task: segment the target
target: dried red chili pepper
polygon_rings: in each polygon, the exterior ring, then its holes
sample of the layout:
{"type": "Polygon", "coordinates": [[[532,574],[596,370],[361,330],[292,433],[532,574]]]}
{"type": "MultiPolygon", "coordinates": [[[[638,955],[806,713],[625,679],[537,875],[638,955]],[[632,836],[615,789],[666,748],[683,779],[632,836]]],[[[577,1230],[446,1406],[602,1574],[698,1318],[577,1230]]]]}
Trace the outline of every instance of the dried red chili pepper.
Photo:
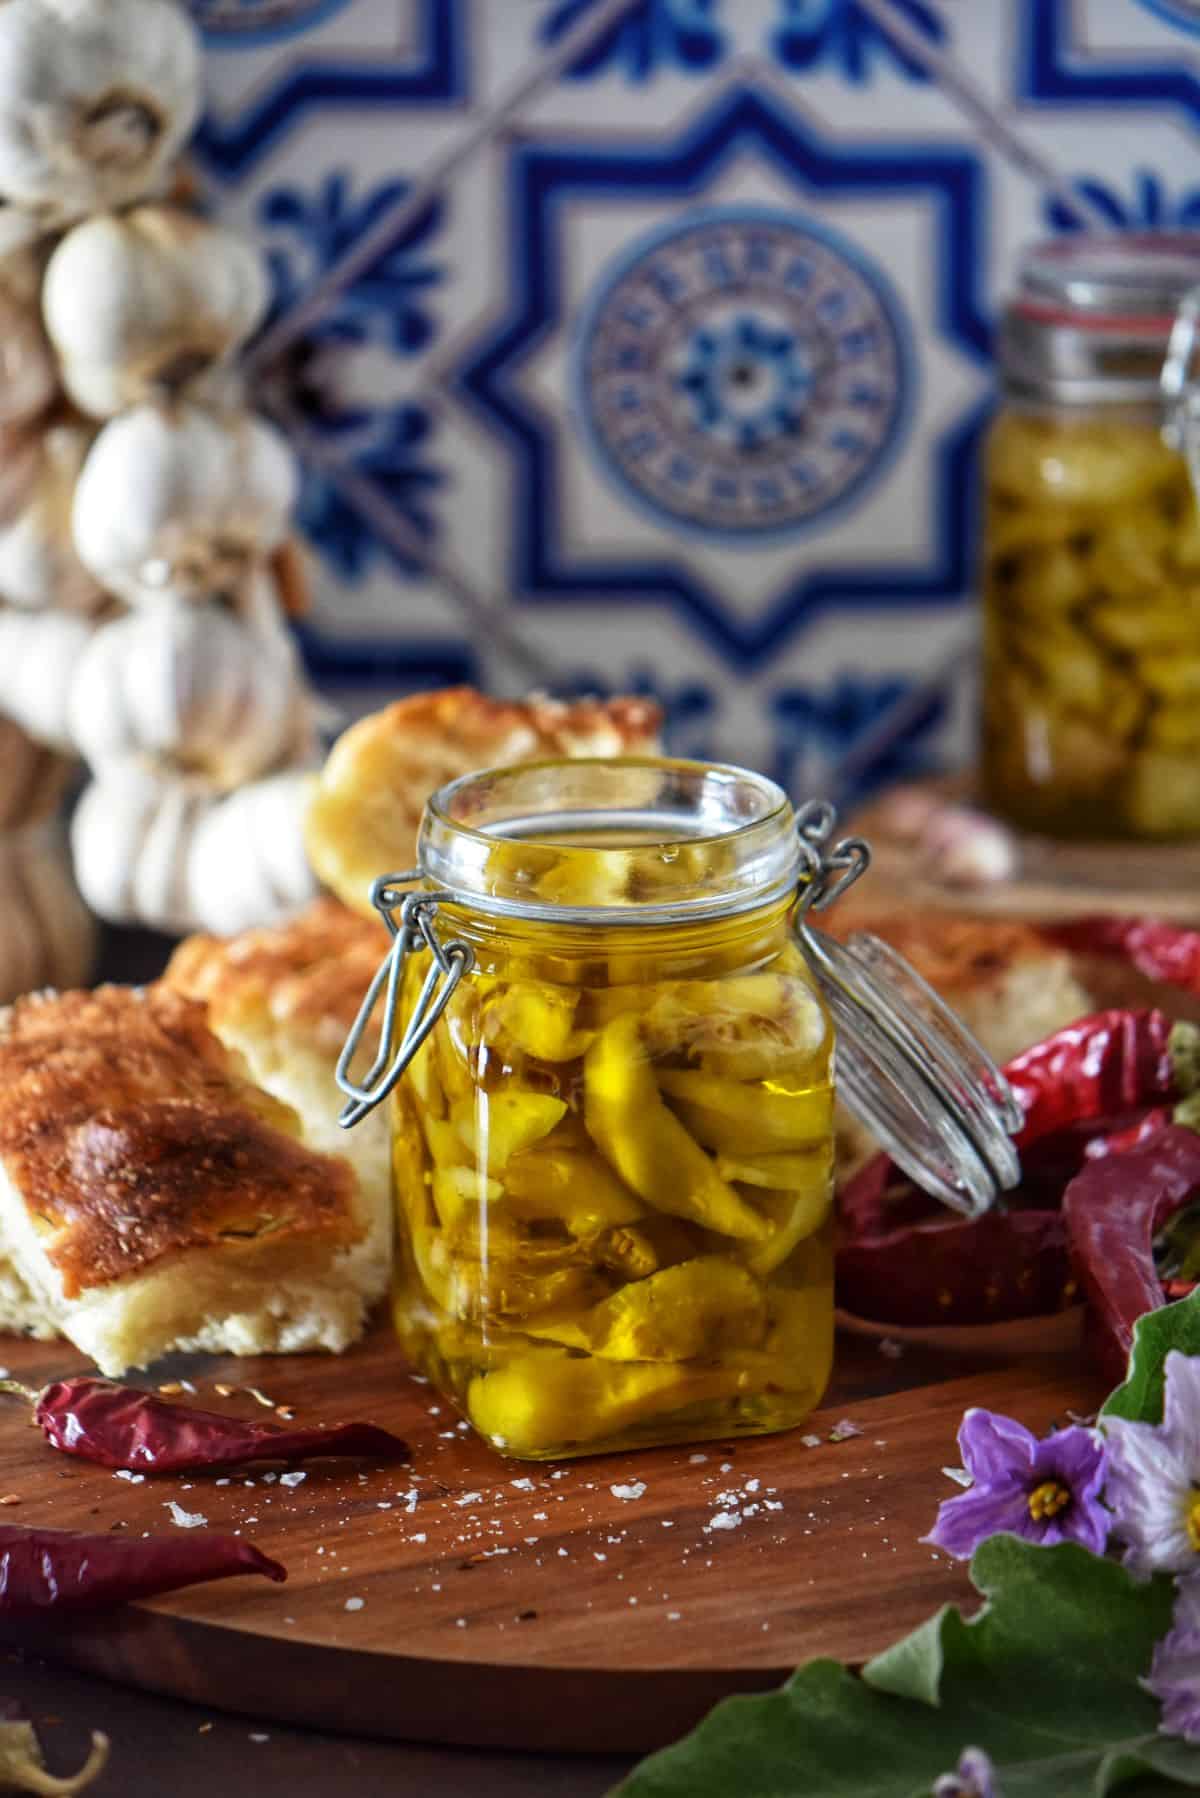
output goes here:
{"type": "Polygon", "coordinates": [[[1071,1253],[1090,1306],[1094,1326],[1089,1339],[1113,1385],[1123,1380],[1136,1319],[1168,1301],[1154,1259],[1154,1235],[1200,1191],[1200,1137],[1190,1129],[1168,1124],[1141,1148],[1093,1162],[1068,1185],[1062,1207],[1071,1253]]]}
{"type": "Polygon", "coordinates": [[[835,1263],[839,1306],[860,1316],[901,1325],[975,1324],[1052,1314],[1073,1301],[1077,1292],[1061,1209],[1062,1191],[1083,1165],[1091,1144],[1141,1124],[1146,1114],[1180,1091],[1175,1068],[1195,1055],[1196,1027],[1175,1025],[1160,1011],[1111,1010],[1082,1019],[1014,1058],[1004,1070],[1025,1111],[1025,1124],[1016,1141],[1022,1160],[1022,1181],[1000,1207],[972,1223],[953,1216],[900,1172],[886,1156],[876,1157],[839,1195],[843,1227],[835,1263]]]}
{"type": "Polygon", "coordinates": [[[286,1569],[240,1538],[213,1533],[131,1539],[116,1536],[0,1525],[0,1614],[33,1614],[49,1611],[74,1611],[102,1608],[240,1574],[257,1573],[279,1583],[286,1579],[286,1569]]]}
{"type": "Polygon", "coordinates": [[[329,1456],[400,1460],[408,1458],[408,1445],[391,1433],[370,1423],[351,1423],[312,1428],[282,1430],[268,1424],[250,1422],[198,1408],[171,1404],[151,1393],[88,1376],[52,1382],[39,1395],[11,1380],[0,1381],[0,1391],[23,1395],[34,1407],[34,1419],[54,1448],[108,1468],[153,1473],[171,1473],[238,1466],[261,1460],[295,1461],[329,1456]]]}
{"type": "Polygon", "coordinates": [[[1200,931],[1161,921],[1130,918],[1093,917],[1040,927],[1048,939],[1076,955],[1119,955],[1147,979],[1171,984],[1194,993],[1200,993],[1200,931]]]}

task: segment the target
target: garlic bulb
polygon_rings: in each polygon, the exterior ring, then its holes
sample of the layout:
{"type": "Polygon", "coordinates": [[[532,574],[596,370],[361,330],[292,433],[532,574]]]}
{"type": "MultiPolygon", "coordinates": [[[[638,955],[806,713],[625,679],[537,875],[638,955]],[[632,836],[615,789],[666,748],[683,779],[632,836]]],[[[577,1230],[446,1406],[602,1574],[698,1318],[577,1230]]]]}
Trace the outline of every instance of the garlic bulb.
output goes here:
{"type": "Polygon", "coordinates": [[[68,713],[70,735],[92,770],[134,754],[173,762],[182,770],[201,775],[223,790],[261,774],[294,750],[300,716],[307,706],[307,692],[291,637],[273,617],[257,629],[217,604],[195,605],[172,601],[135,610],[97,629],[73,674],[68,713]]]}
{"type": "Polygon", "coordinates": [[[92,434],[78,425],[61,424],[37,433],[30,454],[35,457],[14,509],[0,518],[0,600],[33,611],[50,606],[74,612],[93,612],[103,600],[102,590],[77,557],[72,534],[72,508],[78,479],[92,434]]]}
{"type": "Polygon", "coordinates": [[[165,409],[146,404],[119,415],[102,427],[90,450],[75,492],[72,520],[76,552],[98,582],[136,605],[160,597],[194,601],[235,592],[249,571],[284,539],[297,488],[296,461],[279,432],[246,412],[217,413],[190,404],[165,409]]]}
{"type": "Polygon", "coordinates": [[[60,242],[47,265],[42,303],[46,327],[60,358],[64,385],[78,407],[93,416],[107,416],[161,394],[179,393],[227,356],[250,335],[264,315],[269,295],[265,269],[256,250],[238,236],[176,206],[147,204],[126,213],[95,216],[75,226],[60,242]]]}
{"type": "Polygon", "coordinates": [[[65,611],[26,613],[0,608],[0,715],[8,718],[45,746],[69,752],[73,747],[68,719],[73,674],[96,628],[86,618],[65,611]]]}
{"type": "Polygon", "coordinates": [[[129,204],[154,190],[191,131],[199,111],[201,67],[197,34],[177,0],[6,0],[0,8],[0,196],[37,215],[46,228],[67,223],[90,212],[129,204]]]}
{"type": "Polygon", "coordinates": [[[311,796],[312,775],[292,773],[270,777],[223,797],[205,783],[169,774],[136,760],[108,764],[84,792],[73,818],[71,834],[77,875],[84,897],[98,914],[115,922],[138,923],[179,933],[196,930],[229,933],[280,918],[315,897],[318,887],[303,850],[302,820],[311,796]]]}
{"type": "Polygon", "coordinates": [[[96,944],[96,928],[81,900],[73,878],[64,835],[56,823],[0,835],[0,1003],[7,1003],[24,992],[51,986],[66,988],[83,985],[90,976],[96,944]]]}

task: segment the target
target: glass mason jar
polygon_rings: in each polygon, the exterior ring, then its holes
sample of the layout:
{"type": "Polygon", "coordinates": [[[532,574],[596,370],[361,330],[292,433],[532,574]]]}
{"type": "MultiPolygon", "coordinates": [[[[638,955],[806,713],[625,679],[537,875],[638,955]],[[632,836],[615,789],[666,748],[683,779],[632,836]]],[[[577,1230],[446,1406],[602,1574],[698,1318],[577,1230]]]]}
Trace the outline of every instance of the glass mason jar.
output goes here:
{"type": "Polygon", "coordinates": [[[846,948],[797,927],[797,917],[862,871],[866,846],[852,842],[822,857],[833,814],[819,806],[798,815],[774,783],[741,770],[688,762],[579,760],[521,766],[465,777],[430,799],[419,838],[420,872],[377,881],[374,900],[396,934],[338,1069],[349,1124],[390,1095],[398,1233],[393,1319],[403,1349],[497,1450],[529,1459],[779,1430],[801,1422],[823,1395],[833,1356],[832,1202],[835,1015],[868,1041],[849,1078],[876,1130],[929,1172],[950,1204],[976,1211],[1016,1175],[1003,1082],[927,991],[912,986],[904,1014],[882,986],[884,946],[846,948]],[[387,1001],[380,1054],[361,1087],[345,1072],[379,995],[387,1001]]]}
{"type": "Polygon", "coordinates": [[[1002,323],[999,351],[1005,403],[990,435],[985,468],[982,785],[986,804],[1020,827],[1064,839],[1168,839],[1200,835],[1200,520],[1176,409],[1191,352],[1179,342],[1177,319],[1189,330],[1185,299],[1200,281],[1200,236],[1060,239],[1027,252],[1002,323]]]}

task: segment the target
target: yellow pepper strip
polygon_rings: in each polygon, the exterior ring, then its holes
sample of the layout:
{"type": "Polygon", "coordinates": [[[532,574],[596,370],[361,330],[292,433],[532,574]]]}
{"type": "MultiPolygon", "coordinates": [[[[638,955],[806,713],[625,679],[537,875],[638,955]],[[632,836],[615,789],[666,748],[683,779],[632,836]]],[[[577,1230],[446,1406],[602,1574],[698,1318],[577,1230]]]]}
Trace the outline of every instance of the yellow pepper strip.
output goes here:
{"type": "Polygon", "coordinates": [[[424,1119],[424,1136],[435,1165],[443,1167],[460,1166],[464,1159],[464,1146],[458,1133],[450,1122],[432,1117],[424,1119]]]}
{"type": "MultiPolygon", "coordinates": [[[[549,1311],[559,1311],[569,1305],[583,1311],[597,1299],[604,1287],[586,1261],[565,1258],[561,1250],[526,1265],[516,1256],[487,1253],[486,1258],[464,1252],[463,1241],[436,1230],[414,1229],[412,1235],[414,1257],[423,1283],[436,1304],[452,1318],[494,1320],[510,1326],[549,1311]]],[[[476,1247],[484,1241],[481,1237],[474,1239],[476,1247]]]]}
{"type": "Polygon", "coordinates": [[[489,1093],[479,1089],[468,1099],[456,1102],[451,1109],[451,1121],[467,1151],[478,1161],[485,1160],[489,1173],[503,1172],[512,1156],[542,1139],[559,1123],[567,1109],[566,1102],[553,1096],[507,1089],[489,1093]]]}
{"type": "Polygon", "coordinates": [[[432,1189],[438,1216],[443,1226],[448,1228],[456,1225],[468,1208],[486,1205],[502,1196],[504,1190],[500,1182],[485,1175],[479,1170],[462,1166],[435,1169],[432,1178],[432,1189]]]}
{"type": "Polygon", "coordinates": [[[735,1397],[745,1382],[743,1374],[734,1366],[692,1371],[668,1364],[620,1364],[579,1356],[550,1358],[552,1352],[538,1351],[471,1380],[466,1407],[476,1430],[499,1449],[526,1458],[549,1458],[576,1444],[603,1441],[664,1413],[671,1414],[685,1406],[735,1397]]]}
{"type": "Polygon", "coordinates": [[[828,1178],[832,1164],[832,1144],[824,1142],[817,1147],[804,1151],[757,1154],[716,1154],[716,1166],[721,1176],[729,1182],[774,1189],[810,1187],[816,1179],[828,1178]]]}
{"type": "Polygon", "coordinates": [[[751,1241],[766,1239],[771,1227],[717,1173],[709,1158],[663,1103],[644,1050],[638,1018],[625,1016],[614,1019],[602,1030],[585,1058],[585,1123],[595,1142],[626,1184],[656,1209],[692,1220],[723,1235],[751,1241]]]}
{"type": "Polygon", "coordinates": [[[589,1146],[582,1151],[543,1144],[514,1155],[507,1167],[505,1183],[512,1210],[519,1216],[558,1220],[575,1237],[585,1237],[614,1225],[630,1224],[644,1216],[644,1206],[617,1177],[605,1161],[589,1146]]]}
{"type": "Polygon", "coordinates": [[[437,1070],[432,1042],[428,1037],[410,1063],[405,1076],[420,1101],[425,1117],[444,1118],[446,1114],[446,1105],[437,1070]]]}
{"type": "Polygon", "coordinates": [[[629,1279],[643,1279],[656,1271],[660,1263],[660,1257],[651,1236],[643,1229],[633,1226],[619,1226],[604,1232],[595,1242],[593,1251],[599,1264],[629,1279]]]}
{"type": "Polygon", "coordinates": [[[822,1226],[830,1214],[833,1196],[831,1169],[822,1176],[818,1175],[807,1189],[784,1189],[777,1191],[755,1188],[755,1198],[774,1224],[774,1233],[766,1244],[749,1247],[742,1255],[743,1263],[755,1274],[764,1278],[781,1266],[802,1242],[822,1226]]]}
{"type": "Polygon", "coordinates": [[[687,1261],[625,1285],[580,1321],[593,1354],[616,1361],[679,1361],[714,1358],[722,1350],[737,1346],[758,1347],[766,1334],[767,1314],[762,1288],[745,1269],[718,1255],[687,1261]]]}
{"type": "Polygon", "coordinates": [[[574,1028],[579,994],[547,983],[520,981],[500,990],[485,1006],[483,1024],[484,1041],[515,1047],[525,1057],[555,1063],[575,1059],[584,1055],[594,1033],[574,1028]]]}
{"type": "Polygon", "coordinates": [[[726,1080],[700,1071],[663,1068],[658,1071],[658,1082],[695,1138],[711,1149],[736,1154],[745,1150],[796,1150],[821,1144],[832,1132],[832,1090],[824,1085],[791,1092],[726,1080]]]}

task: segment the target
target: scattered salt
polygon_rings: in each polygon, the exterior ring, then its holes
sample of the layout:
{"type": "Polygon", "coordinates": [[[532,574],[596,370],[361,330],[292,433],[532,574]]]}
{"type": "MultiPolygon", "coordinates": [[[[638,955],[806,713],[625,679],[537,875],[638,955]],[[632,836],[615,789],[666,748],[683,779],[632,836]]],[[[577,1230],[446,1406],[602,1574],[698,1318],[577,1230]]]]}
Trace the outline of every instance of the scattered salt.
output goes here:
{"type": "Polygon", "coordinates": [[[689,1464],[694,1465],[698,1465],[706,1463],[708,1459],[707,1455],[702,1453],[694,1453],[689,1456],[689,1464]]]}
{"type": "Polygon", "coordinates": [[[739,1526],[742,1520],[740,1513],[727,1511],[716,1514],[704,1528],[706,1533],[716,1530],[731,1530],[739,1526]]]}
{"type": "Polygon", "coordinates": [[[514,1479],[510,1483],[515,1489],[527,1492],[531,1492],[535,1489],[533,1480],[527,1476],[522,1478],[514,1479]]]}
{"type": "Polygon", "coordinates": [[[136,1473],[126,1469],[120,1469],[114,1475],[115,1478],[121,1479],[129,1483],[134,1484],[144,1483],[145,1475],[141,1473],[136,1473]]]}
{"type": "Polygon", "coordinates": [[[841,1419],[829,1433],[829,1440],[833,1442],[839,1442],[857,1437],[861,1437],[864,1433],[860,1426],[849,1419],[841,1419]]]}
{"type": "Polygon", "coordinates": [[[480,1491],[472,1491],[458,1497],[455,1502],[459,1507],[463,1507],[481,1502],[484,1494],[480,1491]]]}
{"type": "Polygon", "coordinates": [[[306,1471],[298,1470],[281,1475],[279,1482],[282,1486],[289,1488],[296,1488],[307,1478],[306,1471]]]}
{"type": "Polygon", "coordinates": [[[973,1483],[972,1477],[963,1467],[946,1467],[941,1470],[945,1476],[960,1486],[968,1489],[973,1483]]]}
{"type": "Polygon", "coordinates": [[[896,1360],[900,1359],[904,1353],[904,1347],[902,1343],[889,1338],[883,1338],[878,1345],[880,1354],[889,1359],[896,1360]]]}
{"type": "Polygon", "coordinates": [[[682,1613],[677,1611],[670,1611],[666,1614],[668,1621],[676,1621],[681,1620],[682,1613]]]}
{"type": "Polygon", "coordinates": [[[605,1553],[597,1551],[593,1551],[594,1558],[599,1562],[606,1562],[608,1557],[605,1553]]]}
{"type": "Polygon", "coordinates": [[[813,1434],[804,1434],[800,1440],[804,1447],[811,1448],[816,1448],[821,1446],[821,1438],[813,1434]]]}
{"type": "Polygon", "coordinates": [[[646,1483],[638,1479],[625,1484],[612,1484],[610,1490],[613,1496],[624,1501],[630,1501],[640,1499],[647,1490],[646,1483]]]}
{"type": "Polygon", "coordinates": [[[361,1597],[350,1597],[345,1602],[344,1609],[348,1612],[357,1612],[364,1608],[365,1600],[361,1597]]]}
{"type": "Polygon", "coordinates": [[[173,1523],[180,1528],[189,1529],[207,1526],[208,1520],[205,1516],[199,1513],[189,1513],[173,1501],[165,1501],[164,1507],[170,1511],[173,1523]]]}
{"type": "Polygon", "coordinates": [[[252,1743],[259,1744],[263,1744],[269,1742],[270,1738],[269,1734],[261,1733],[251,1733],[248,1738],[252,1743]]]}

